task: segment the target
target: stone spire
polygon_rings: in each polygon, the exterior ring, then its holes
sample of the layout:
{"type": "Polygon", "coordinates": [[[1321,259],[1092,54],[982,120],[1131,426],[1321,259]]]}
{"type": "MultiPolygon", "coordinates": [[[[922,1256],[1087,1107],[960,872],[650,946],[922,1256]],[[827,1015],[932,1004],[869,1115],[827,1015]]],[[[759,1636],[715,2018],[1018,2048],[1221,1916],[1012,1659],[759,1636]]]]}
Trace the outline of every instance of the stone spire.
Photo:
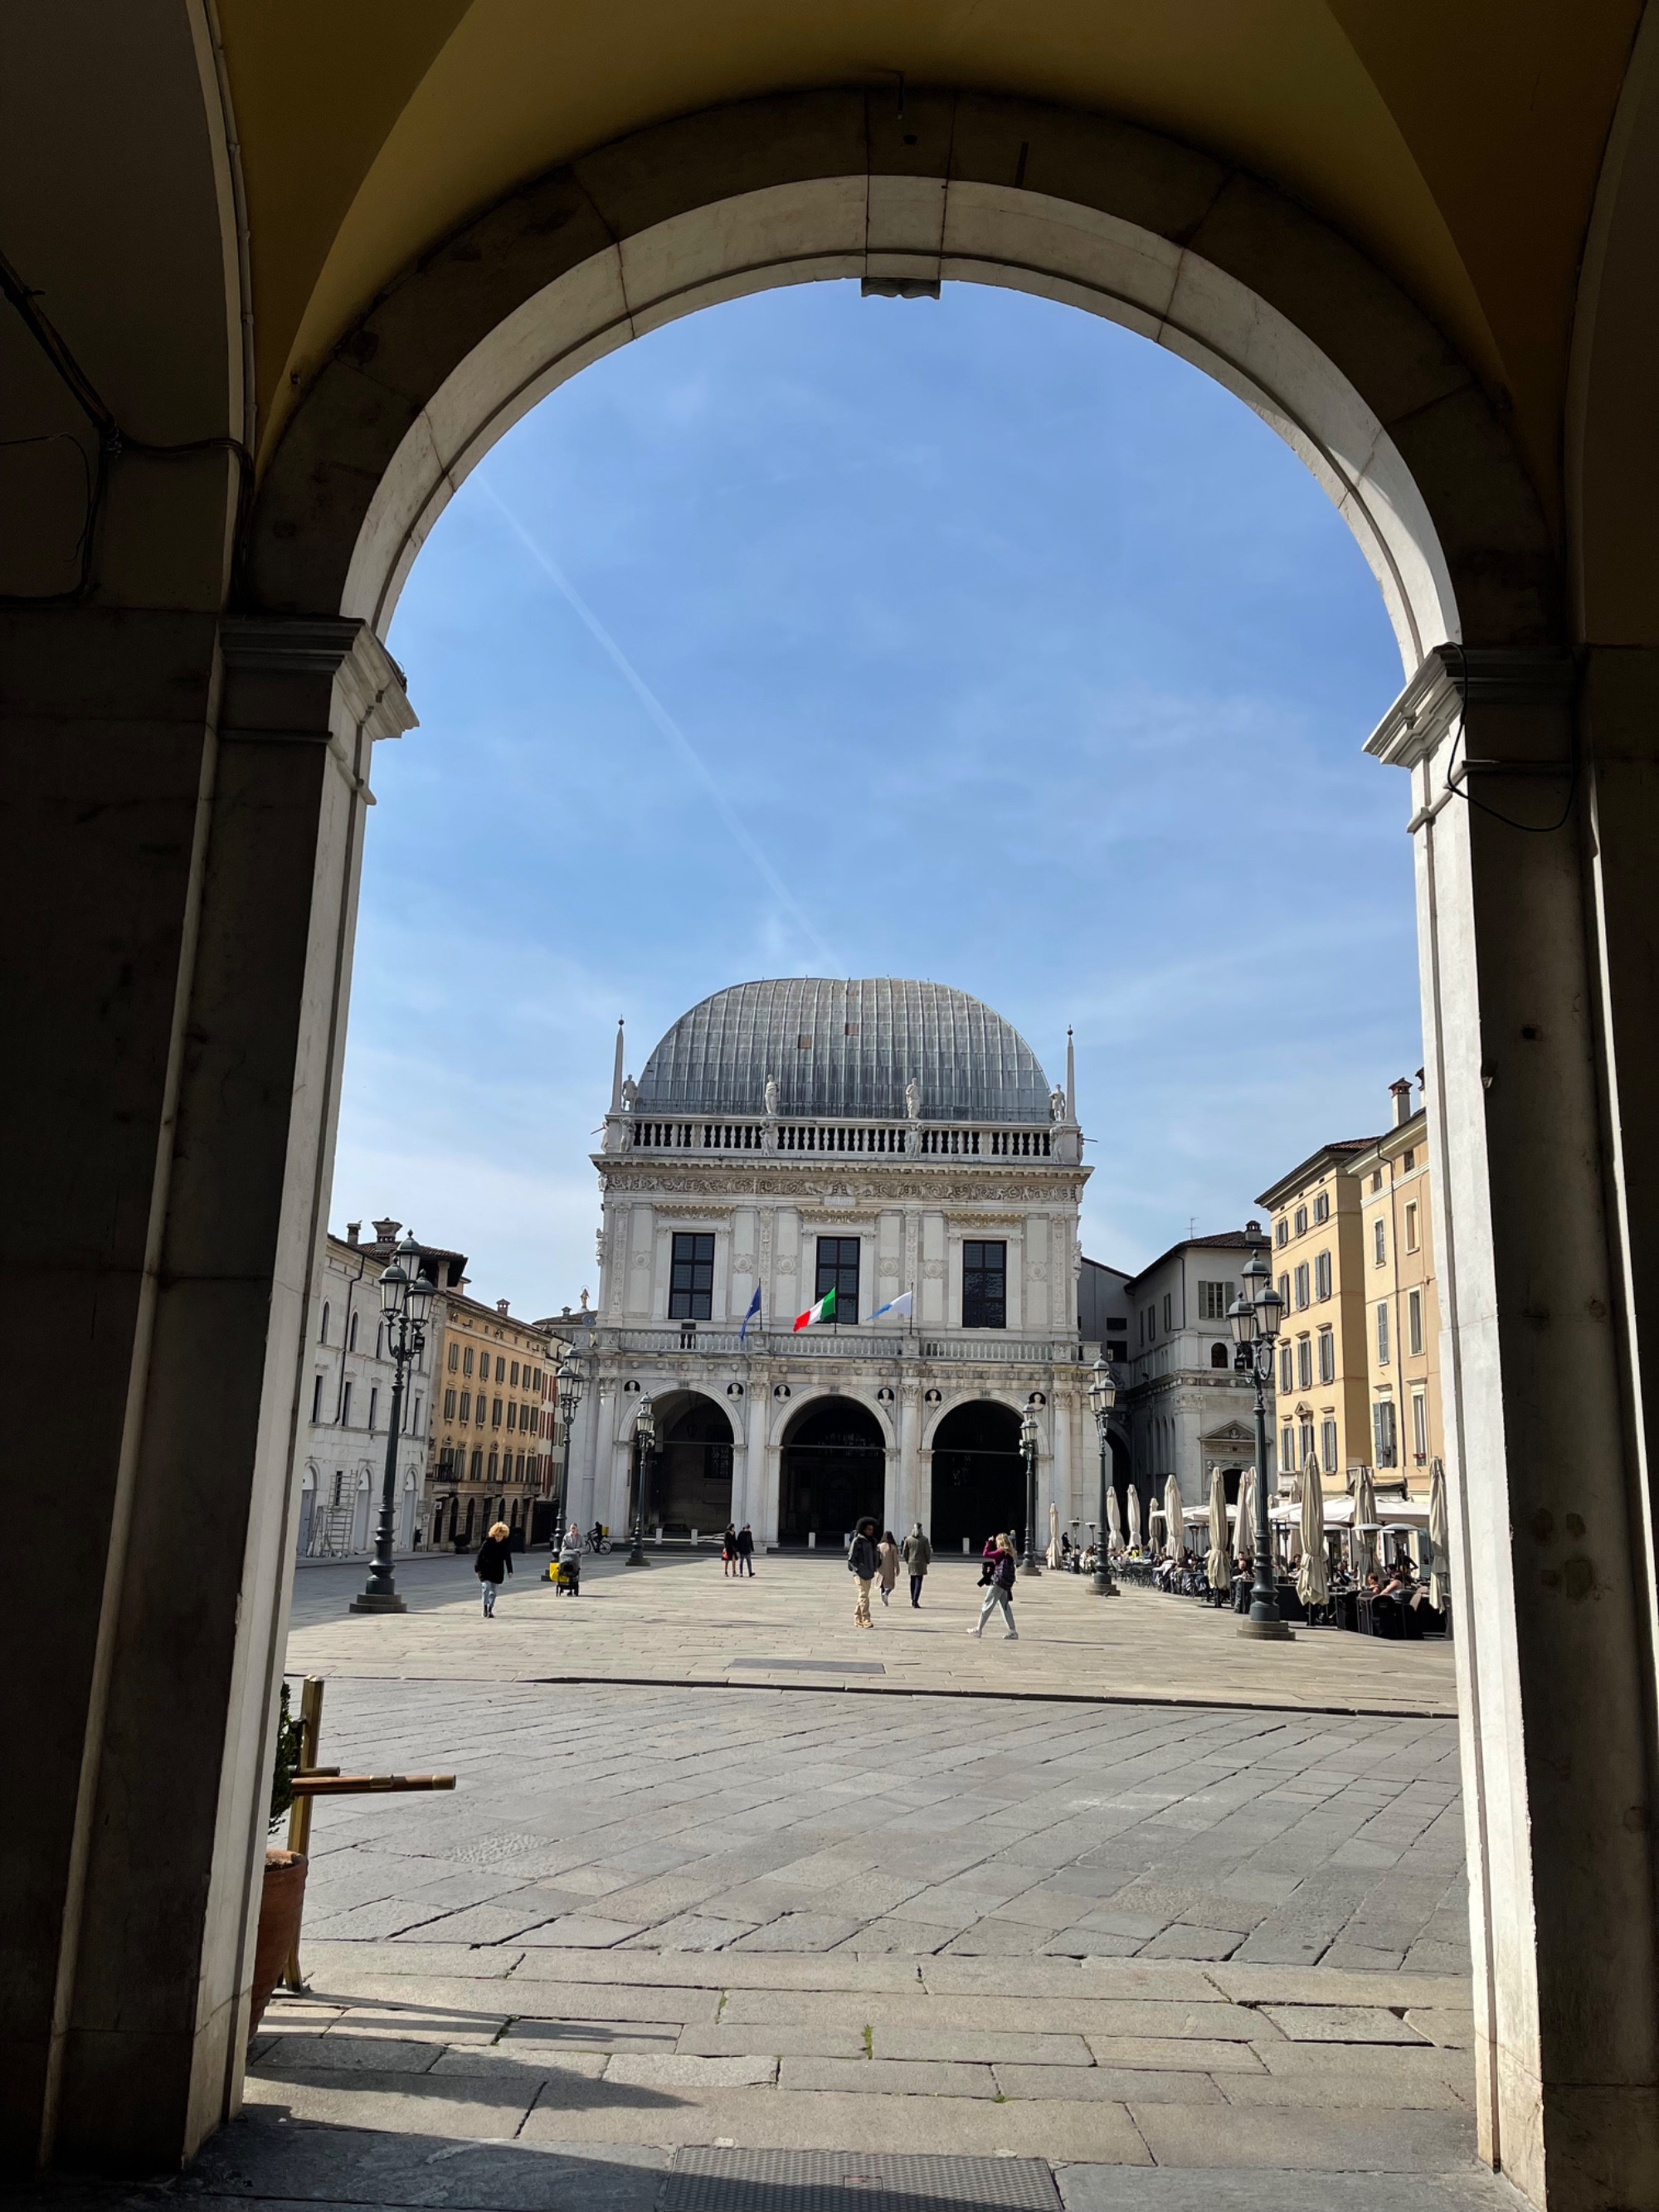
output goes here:
{"type": "Polygon", "coordinates": [[[1066,1064],[1066,1096],[1067,1121],[1074,1123],[1077,1120],[1073,1035],[1072,1028],[1068,1024],[1066,1064]]]}
{"type": "Polygon", "coordinates": [[[614,1115],[623,1110],[623,1086],[624,1077],[624,1021],[619,1018],[615,1048],[612,1088],[609,1111],[614,1115]]]}

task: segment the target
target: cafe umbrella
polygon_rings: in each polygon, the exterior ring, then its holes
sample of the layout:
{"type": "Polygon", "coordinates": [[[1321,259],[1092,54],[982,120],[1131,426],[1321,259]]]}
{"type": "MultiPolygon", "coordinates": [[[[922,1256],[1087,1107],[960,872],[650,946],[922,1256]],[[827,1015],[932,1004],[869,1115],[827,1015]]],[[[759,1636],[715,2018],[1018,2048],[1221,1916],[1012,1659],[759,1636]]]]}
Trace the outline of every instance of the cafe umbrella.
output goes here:
{"type": "Polygon", "coordinates": [[[1303,1556],[1298,1567],[1296,1587],[1303,1605],[1310,1611],[1328,1602],[1329,1592],[1326,1547],[1322,1482],[1317,1462],[1310,1458],[1304,1470],[1300,1505],[1299,1530],[1303,1556]]]}
{"type": "Polygon", "coordinates": [[[1208,1578],[1212,1590],[1224,1593],[1231,1590],[1231,1578],[1228,1516],[1223,1472],[1218,1468],[1212,1472],[1209,1498],[1209,1552],[1207,1562],[1208,1578]]]}

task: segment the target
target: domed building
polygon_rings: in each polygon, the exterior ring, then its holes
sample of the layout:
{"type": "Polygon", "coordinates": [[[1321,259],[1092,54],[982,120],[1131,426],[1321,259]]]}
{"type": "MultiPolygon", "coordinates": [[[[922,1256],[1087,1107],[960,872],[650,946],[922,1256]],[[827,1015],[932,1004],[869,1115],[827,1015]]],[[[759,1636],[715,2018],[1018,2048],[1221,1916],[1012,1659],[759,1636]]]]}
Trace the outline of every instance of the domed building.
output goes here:
{"type": "Polygon", "coordinates": [[[969,994],[927,981],[790,978],[747,982],[715,993],[680,1018],[653,1048],[637,1080],[626,1074],[621,1029],[601,1152],[600,1291],[590,1346],[589,1383],[572,1454],[570,1510],[621,1532],[632,1525],[638,1408],[648,1398],[657,1446],[647,1473],[646,1521],[671,1536],[750,1522],[758,1545],[838,1545],[863,1513],[900,1532],[916,1519],[947,1550],[1023,1524],[1027,1509],[1018,1431],[1028,1407],[1039,1428],[1039,1540],[1046,1542],[1051,1499],[1063,1521],[1095,1516],[1097,1458],[1078,1310],[1079,1199],[1085,1181],[1068,1042],[1065,1084],[1052,1085],[1027,1042],[994,1011],[969,994]]]}

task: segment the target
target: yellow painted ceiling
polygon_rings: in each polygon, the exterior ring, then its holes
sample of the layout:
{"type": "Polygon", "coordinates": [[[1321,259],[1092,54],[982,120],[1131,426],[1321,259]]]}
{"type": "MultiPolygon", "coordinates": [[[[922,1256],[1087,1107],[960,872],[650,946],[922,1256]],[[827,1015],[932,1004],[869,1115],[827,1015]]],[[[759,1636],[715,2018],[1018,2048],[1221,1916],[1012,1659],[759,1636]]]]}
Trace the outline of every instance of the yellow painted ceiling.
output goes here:
{"type": "Polygon", "coordinates": [[[1515,407],[1517,429],[1548,505],[1558,504],[1559,425],[1578,255],[1640,0],[220,0],[251,211],[261,418],[266,447],[307,373],[405,261],[527,175],[642,125],[724,101],[781,89],[911,80],[1034,96],[1124,116],[1246,164],[1317,209],[1400,279],[1515,407]]]}

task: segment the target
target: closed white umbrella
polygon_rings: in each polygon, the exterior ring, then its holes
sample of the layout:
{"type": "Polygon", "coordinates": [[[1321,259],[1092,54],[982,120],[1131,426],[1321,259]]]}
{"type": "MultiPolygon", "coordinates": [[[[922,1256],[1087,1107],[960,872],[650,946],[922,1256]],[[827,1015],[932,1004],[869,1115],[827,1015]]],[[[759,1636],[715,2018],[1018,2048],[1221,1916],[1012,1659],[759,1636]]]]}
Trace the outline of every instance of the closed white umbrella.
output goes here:
{"type": "Polygon", "coordinates": [[[1299,1530],[1303,1554],[1297,1577],[1297,1590],[1305,1607],[1326,1605],[1329,1599],[1328,1577],[1324,1529],[1323,1487],[1317,1462],[1310,1458],[1303,1474],[1299,1530]]]}
{"type": "Polygon", "coordinates": [[[1118,1501],[1115,1486],[1109,1486],[1106,1497],[1107,1528],[1106,1538],[1109,1554],[1117,1554],[1122,1550],[1122,1536],[1118,1501]]]}
{"type": "Polygon", "coordinates": [[[1376,1565],[1375,1528],[1376,1516],[1374,1475],[1369,1465],[1360,1467],[1354,1494],[1352,1546],[1356,1581],[1363,1582],[1376,1565]]]}
{"type": "Polygon", "coordinates": [[[1255,1530],[1255,1499],[1256,1476],[1254,1468],[1245,1470],[1240,1480],[1237,1510],[1237,1552],[1240,1560],[1254,1560],[1255,1530]]]}
{"type": "Polygon", "coordinates": [[[1218,1468],[1212,1472],[1209,1498],[1209,1553],[1207,1563],[1208,1577],[1212,1589],[1222,1593],[1231,1589],[1231,1579],[1228,1520],[1224,1475],[1218,1468]]]}
{"type": "Polygon", "coordinates": [[[1127,1543],[1131,1550],[1138,1548],[1141,1541],[1141,1515],[1139,1494],[1137,1487],[1132,1484],[1128,1489],[1127,1498],[1127,1543]]]}
{"type": "Polygon", "coordinates": [[[1172,1473],[1167,1480],[1164,1496],[1165,1537],[1168,1555],[1172,1560],[1179,1558],[1183,1547],[1184,1527],[1182,1502],[1177,1478],[1172,1473]]]}
{"type": "Polygon", "coordinates": [[[1443,1462],[1437,1456],[1431,1462],[1429,1507],[1428,1535],[1432,1552],[1429,1585],[1429,1602],[1437,1612],[1445,1612],[1449,1593],[1449,1516],[1443,1462]]]}
{"type": "Polygon", "coordinates": [[[1060,1521],[1057,1505],[1052,1499],[1048,1505],[1049,1536],[1048,1549],[1048,1564],[1051,1569],[1057,1569],[1060,1565],[1060,1521]]]}

